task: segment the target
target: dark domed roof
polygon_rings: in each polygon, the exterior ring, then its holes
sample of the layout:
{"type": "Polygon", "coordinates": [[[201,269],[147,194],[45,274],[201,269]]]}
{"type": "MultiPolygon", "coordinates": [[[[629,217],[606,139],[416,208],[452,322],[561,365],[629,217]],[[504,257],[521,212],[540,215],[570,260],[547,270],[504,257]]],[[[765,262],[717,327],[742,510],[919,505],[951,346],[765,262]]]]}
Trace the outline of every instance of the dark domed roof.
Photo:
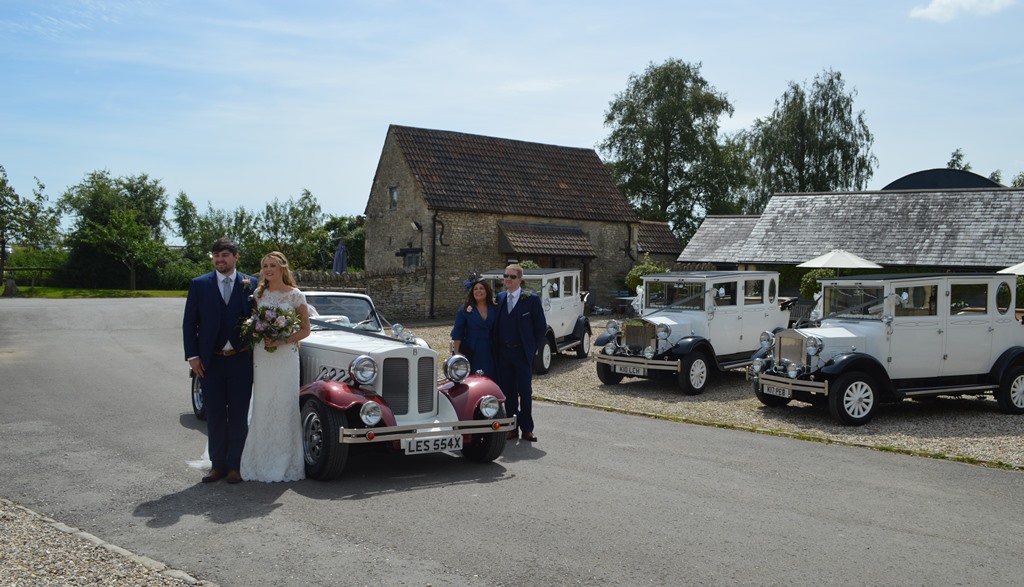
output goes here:
{"type": "Polygon", "coordinates": [[[933,190],[942,189],[999,188],[1004,186],[987,178],[971,172],[957,169],[937,168],[912,173],[895,180],[882,188],[883,191],[900,190],[933,190]]]}

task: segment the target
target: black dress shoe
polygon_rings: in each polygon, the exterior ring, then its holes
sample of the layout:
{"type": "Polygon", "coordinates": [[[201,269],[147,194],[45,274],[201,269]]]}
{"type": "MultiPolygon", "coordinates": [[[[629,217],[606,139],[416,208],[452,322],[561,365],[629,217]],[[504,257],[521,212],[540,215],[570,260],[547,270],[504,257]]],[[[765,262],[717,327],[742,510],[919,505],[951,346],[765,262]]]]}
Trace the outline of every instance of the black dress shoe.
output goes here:
{"type": "Polygon", "coordinates": [[[538,440],[537,436],[532,432],[523,432],[522,436],[524,440],[526,440],[530,442],[537,442],[538,440]]]}
{"type": "Polygon", "coordinates": [[[232,470],[227,473],[226,478],[226,482],[230,484],[234,484],[241,483],[242,479],[238,470],[232,470]]]}
{"type": "Polygon", "coordinates": [[[512,430],[508,432],[507,437],[508,440],[517,440],[519,436],[518,430],[512,430]]]}
{"type": "Polygon", "coordinates": [[[211,469],[207,475],[202,478],[202,483],[211,483],[216,482],[224,478],[225,474],[221,470],[217,469],[211,469]]]}

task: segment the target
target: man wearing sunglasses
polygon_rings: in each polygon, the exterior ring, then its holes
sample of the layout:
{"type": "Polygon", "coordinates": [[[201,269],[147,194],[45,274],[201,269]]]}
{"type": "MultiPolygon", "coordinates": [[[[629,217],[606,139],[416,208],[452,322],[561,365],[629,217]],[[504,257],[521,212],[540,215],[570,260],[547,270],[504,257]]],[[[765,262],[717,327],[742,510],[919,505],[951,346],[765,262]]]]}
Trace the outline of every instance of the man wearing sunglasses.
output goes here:
{"type": "Polygon", "coordinates": [[[521,289],[523,270],[519,264],[510,264],[504,271],[504,290],[497,295],[498,317],[494,332],[494,340],[497,358],[496,375],[497,383],[506,397],[506,410],[508,415],[516,415],[519,430],[510,431],[507,436],[510,440],[517,439],[521,430],[523,439],[532,442],[537,442],[532,415],[532,362],[538,348],[544,341],[547,326],[540,298],[521,289]]]}

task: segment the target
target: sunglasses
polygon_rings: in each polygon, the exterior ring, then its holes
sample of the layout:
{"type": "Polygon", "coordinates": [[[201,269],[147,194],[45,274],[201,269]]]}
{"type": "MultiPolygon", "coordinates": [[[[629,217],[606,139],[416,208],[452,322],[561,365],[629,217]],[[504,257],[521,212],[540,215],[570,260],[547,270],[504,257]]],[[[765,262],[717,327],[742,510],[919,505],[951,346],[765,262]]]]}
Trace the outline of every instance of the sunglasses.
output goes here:
{"type": "Polygon", "coordinates": [[[512,274],[505,274],[502,276],[506,279],[518,279],[519,277],[518,275],[512,274]]]}

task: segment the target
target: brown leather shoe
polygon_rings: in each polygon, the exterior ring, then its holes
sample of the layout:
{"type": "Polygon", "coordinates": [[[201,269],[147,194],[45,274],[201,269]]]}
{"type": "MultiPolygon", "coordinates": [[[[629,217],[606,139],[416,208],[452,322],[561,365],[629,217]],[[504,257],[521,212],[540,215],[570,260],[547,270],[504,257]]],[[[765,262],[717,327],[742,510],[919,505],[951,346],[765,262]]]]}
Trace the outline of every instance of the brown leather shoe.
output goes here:
{"type": "MultiPolygon", "coordinates": [[[[526,440],[530,442],[537,442],[538,440],[537,436],[532,432],[523,432],[522,436],[524,440],[526,440]]],[[[230,483],[230,478],[229,481],[230,483]]]]}
{"type": "Polygon", "coordinates": [[[242,479],[238,470],[230,470],[226,476],[226,482],[230,484],[234,484],[241,483],[242,479]]]}
{"type": "Polygon", "coordinates": [[[510,440],[517,440],[519,436],[518,430],[510,430],[507,435],[507,439],[510,440]]]}
{"type": "Polygon", "coordinates": [[[207,475],[202,478],[202,483],[211,483],[216,482],[224,478],[225,474],[221,470],[217,469],[211,469],[207,475]]]}

